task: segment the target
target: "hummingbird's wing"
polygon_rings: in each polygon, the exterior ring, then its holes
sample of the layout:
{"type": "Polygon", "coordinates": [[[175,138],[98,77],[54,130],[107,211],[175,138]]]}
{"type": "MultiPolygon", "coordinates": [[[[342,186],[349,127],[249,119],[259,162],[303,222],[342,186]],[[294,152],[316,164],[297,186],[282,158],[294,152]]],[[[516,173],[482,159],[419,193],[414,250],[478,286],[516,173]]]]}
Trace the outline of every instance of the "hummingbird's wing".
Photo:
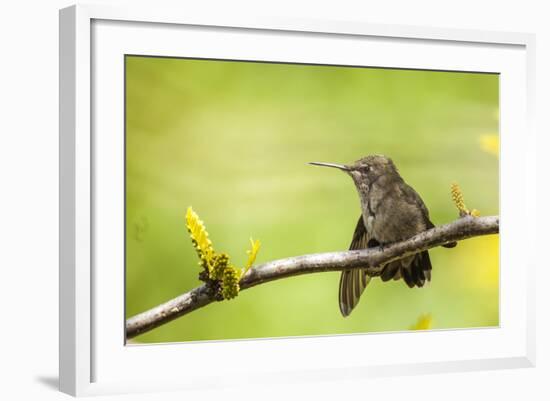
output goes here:
{"type": "MultiPolygon", "coordinates": [[[[420,287],[424,286],[425,281],[430,281],[432,267],[428,251],[427,250],[417,254],[389,263],[383,269],[381,276],[382,281],[387,281],[391,279],[396,279],[403,278],[406,284],[411,288],[415,286],[420,287]]],[[[418,193],[413,188],[406,184],[400,187],[402,194],[402,199],[406,202],[420,209],[423,223],[418,226],[418,232],[429,229],[434,227],[434,224],[430,221],[428,209],[418,193]]],[[[453,247],[457,243],[451,243],[443,245],[446,247],[453,247]]]]}
{"type": "MultiPolygon", "coordinates": [[[[344,270],[341,275],[339,289],[339,304],[341,313],[344,317],[348,316],[357,304],[362,293],[370,281],[371,277],[367,275],[363,269],[344,270]]],[[[378,245],[374,239],[369,239],[366,228],[364,224],[362,216],[360,216],[357,224],[349,250],[364,249],[378,245]]]]}
{"type": "MultiPolygon", "coordinates": [[[[419,194],[409,185],[405,184],[403,187],[404,197],[405,201],[411,204],[415,205],[419,205],[422,211],[426,226],[426,229],[434,228],[435,226],[431,221],[429,217],[429,212],[425,204],[419,194]]],[[[450,243],[441,245],[446,248],[454,248],[457,244],[455,241],[450,243]]]]}
{"type": "Polygon", "coordinates": [[[419,207],[422,212],[425,224],[427,229],[435,227],[434,226],[429,217],[429,212],[424,202],[418,193],[412,187],[405,183],[401,188],[403,194],[403,198],[406,202],[415,206],[419,207]]]}

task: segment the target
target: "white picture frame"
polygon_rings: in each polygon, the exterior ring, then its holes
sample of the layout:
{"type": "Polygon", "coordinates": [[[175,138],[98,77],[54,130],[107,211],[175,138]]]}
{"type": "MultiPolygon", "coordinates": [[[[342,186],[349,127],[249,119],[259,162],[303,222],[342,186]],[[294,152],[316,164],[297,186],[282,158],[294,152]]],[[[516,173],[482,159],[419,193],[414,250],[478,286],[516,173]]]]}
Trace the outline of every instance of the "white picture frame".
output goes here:
{"type": "Polygon", "coordinates": [[[370,376],[535,366],[534,316],[534,253],[526,252],[520,259],[519,249],[530,249],[529,236],[518,233],[534,233],[535,164],[534,135],[531,125],[534,94],[534,35],[529,34],[383,25],[354,22],[258,18],[249,20],[217,15],[189,15],[184,12],[156,9],[79,5],[60,10],[60,390],[76,396],[128,392],[196,389],[238,385],[236,378],[245,374],[259,382],[280,383],[302,380],[322,380],[350,377],[359,380],[370,376]],[[117,221],[121,212],[120,192],[112,197],[104,194],[120,185],[120,130],[122,93],[120,55],[131,53],[173,56],[208,56],[209,50],[221,58],[297,61],[297,57],[307,57],[309,62],[331,62],[365,65],[365,61],[350,50],[337,51],[329,42],[336,37],[340,40],[369,45],[378,59],[368,65],[405,68],[498,72],[502,74],[505,91],[501,91],[501,285],[501,326],[494,330],[465,330],[437,332],[375,334],[380,343],[389,335],[406,343],[412,339],[419,348],[428,350],[422,360],[414,353],[395,356],[373,352],[369,362],[357,354],[346,361],[339,359],[340,351],[348,346],[358,350],[366,340],[364,335],[334,337],[200,343],[185,347],[175,344],[125,348],[123,338],[124,317],[117,305],[123,300],[123,266],[116,270],[120,252],[116,236],[120,227],[108,230],[116,237],[110,238],[105,227],[106,221],[117,221]],[[322,45],[329,54],[292,55],[288,47],[276,45],[290,38],[313,49],[322,45]],[[222,353],[236,362],[235,366],[210,368],[200,362],[208,356],[222,353]],[[181,47],[170,37],[193,34],[198,38],[201,48],[181,47]],[[165,373],[183,358],[194,368],[183,377],[181,372],[171,376],[165,373]],[[114,277],[95,271],[112,262],[114,277]],[[523,183],[522,191],[514,190],[506,180],[523,183]],[[154,370],[136,371],[135,366],[155,366],[154,370]],[[508,265],[516,264],[513,283],[508,265]],[[449,341],[453,341],[453,349],[440,352],[449,341]],[[222,37],[225,48],[217,48],[216,42],[222,37]],[[291,367],[284,355],[294,355],[291,367]],[[99,141],[93,134],[102,131],[99,141]]]}

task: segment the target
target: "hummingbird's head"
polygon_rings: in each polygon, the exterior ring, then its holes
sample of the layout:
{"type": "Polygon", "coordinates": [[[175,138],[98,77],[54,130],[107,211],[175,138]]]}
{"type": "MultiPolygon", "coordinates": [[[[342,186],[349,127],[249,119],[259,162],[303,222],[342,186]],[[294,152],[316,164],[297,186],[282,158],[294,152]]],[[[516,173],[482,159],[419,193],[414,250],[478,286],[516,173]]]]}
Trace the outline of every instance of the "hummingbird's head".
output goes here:
{"type": "Polygon", "coordinates": [[[350,165],[343,165],[331,163],[312,162],[308,164],[337,168],[345,172],[351,176],[356,184],[364,183],[365,184],[372,183],[382,176],[387,175],[398,175],[397,169],[391,159],[382,155],[369,155],[358,160],[354,163],[350,165]]]}

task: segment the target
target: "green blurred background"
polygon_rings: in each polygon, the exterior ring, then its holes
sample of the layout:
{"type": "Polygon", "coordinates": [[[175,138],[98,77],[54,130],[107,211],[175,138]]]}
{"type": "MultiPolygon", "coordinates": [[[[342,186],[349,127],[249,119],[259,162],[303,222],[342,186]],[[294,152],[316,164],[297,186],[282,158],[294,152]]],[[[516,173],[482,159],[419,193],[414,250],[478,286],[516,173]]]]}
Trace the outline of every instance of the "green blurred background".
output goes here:
{"type": "MultiPolygon", "coordinates": [[[[126,56],[126,314],[128,318],[200,285],[197,258],[185,227],[185,211],[191,205],[205,223],[216,250],[228,252],[235,263],[244,264],[250,236],[263,242],[256,263],[297,255],[347,249],[360,211],[358,199],[352,180],[340,171],[307,166],[308,161],[351,162],[369,154],[385,154],[393,159],[405,180],[421,194],[436,226],[458,218],[450,194],[450,183],[459,182],[467,205],[486,215],[498,214],[498,75],[484,74],[178,59],[126,56]]],[[[498,235],[462,241],[455,249],[436,248],[430,251],[433,267],[432,282],[420,289],[409,289],[402,280],[384,283],[375,278],[364,293],[361,302],[348,319],[341,317],[337,302],[339,273],[312,274],[268,283],[240,293],[237,299],[215,303],[136,338],[135,342],[161,342],[353,333],[409,330],[423,314],[429,314],[431,328],[461,328],[499,325],[498,235]]]]}

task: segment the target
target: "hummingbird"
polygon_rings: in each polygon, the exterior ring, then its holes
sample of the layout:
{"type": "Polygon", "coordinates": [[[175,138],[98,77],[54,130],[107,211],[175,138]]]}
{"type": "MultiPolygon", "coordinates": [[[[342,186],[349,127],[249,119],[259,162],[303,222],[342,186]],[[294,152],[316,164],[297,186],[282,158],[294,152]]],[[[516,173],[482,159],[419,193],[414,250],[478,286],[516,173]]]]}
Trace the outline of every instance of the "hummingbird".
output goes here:
{"type": "MultiPolygon", "coordinates": [[[[314,162],[308,163],[312,165],[335,168],[343,171],[352,178],[359,196],[361,211],[349,249],[354,250],[382,246],[407,239],[434,226],[429,217],[429,211],[419,194],[402,179],[392,159],[383,155],[369,155],[358,160],[350,166],[332,163],[314,162]]],[[[383,281],[403,279],[408,288],[423,287],[426,281],[430,281],[432,267],[428,251],[427,250],[384,265],[380,276],[383,281]]],[[[344,270],[341,274],[339,288],[339,308],[344,317],[348,316],[357,305],[362,294],[371,279],[364,269],[344,270]]],[[[442,245],[448,248],[456,247],[456,241],[442,245]]]]}

